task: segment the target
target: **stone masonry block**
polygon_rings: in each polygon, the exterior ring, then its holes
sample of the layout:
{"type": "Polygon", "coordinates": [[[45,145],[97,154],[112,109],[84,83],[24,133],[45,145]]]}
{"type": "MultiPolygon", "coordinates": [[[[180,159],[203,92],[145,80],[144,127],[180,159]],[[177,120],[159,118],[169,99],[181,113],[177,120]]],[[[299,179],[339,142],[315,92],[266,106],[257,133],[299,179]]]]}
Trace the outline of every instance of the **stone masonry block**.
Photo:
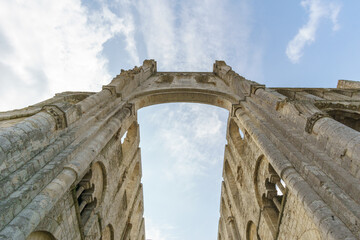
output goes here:
{"type": "Polygon", "coordinates": [[[3,240],[15,240],[13,239],[21,240],[25,240],[26,238],[26,237],[20,229],[16,226],[8,225],[7,227],[0,232],[0,239],[3,240]]]}

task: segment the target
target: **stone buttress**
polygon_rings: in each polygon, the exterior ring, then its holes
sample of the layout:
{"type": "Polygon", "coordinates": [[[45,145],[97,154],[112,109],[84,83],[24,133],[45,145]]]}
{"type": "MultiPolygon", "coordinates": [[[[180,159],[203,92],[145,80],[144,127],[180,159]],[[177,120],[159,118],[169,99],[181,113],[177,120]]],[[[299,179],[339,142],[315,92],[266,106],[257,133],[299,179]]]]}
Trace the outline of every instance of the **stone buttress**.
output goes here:
{"type": "Polygon", "coordinates": [[[190,102],[210,104],[227,109],[229,113],[221,190],[220,213],[218,239],[303,239],[360,239],[360,82],[340,80],[337,88],[269,88],[240,76],[222,61],[216,61],[212,72],[157,72],[156,61],[146,59],[142,66],[127,71],[123,71],[99,92],[66,92],[57,94],[52,98],[23,109],[0,113],[0,239],[96,239],[145,240],[145,230],[143,194],[141,180],[141,157],[139,145],[139,126],[137,122],[137,109],[155,104],[174,102],[190,102]]]}

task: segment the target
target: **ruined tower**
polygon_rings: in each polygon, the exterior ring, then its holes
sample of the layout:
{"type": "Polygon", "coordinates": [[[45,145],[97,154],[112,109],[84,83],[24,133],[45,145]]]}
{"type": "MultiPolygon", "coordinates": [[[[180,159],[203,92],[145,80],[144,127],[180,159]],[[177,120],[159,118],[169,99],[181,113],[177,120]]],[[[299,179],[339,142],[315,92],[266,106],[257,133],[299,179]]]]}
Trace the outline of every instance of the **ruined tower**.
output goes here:
{"type": "Polygon", "coordinates": [[[146,60],[141,67],[122,72],[99,92],[67,92],[56,94],[53,98],[23,109],[0,113],[0,239],[100,239],[145,240],[145,222],[143,216],[143,193],[141,181],[141,161],[139,145],[139,126],[137,122],[137,110],[150,105],[173,102],[192,102],[210,104],[227,109],[229,113],[223,170],[218,240],[257,239],[360,239],[360,82],[339,81],[338,88],[269,88],[240,76],[222,61],[216,61],[212,72],[157,72],[155,60],[146,60]]]}

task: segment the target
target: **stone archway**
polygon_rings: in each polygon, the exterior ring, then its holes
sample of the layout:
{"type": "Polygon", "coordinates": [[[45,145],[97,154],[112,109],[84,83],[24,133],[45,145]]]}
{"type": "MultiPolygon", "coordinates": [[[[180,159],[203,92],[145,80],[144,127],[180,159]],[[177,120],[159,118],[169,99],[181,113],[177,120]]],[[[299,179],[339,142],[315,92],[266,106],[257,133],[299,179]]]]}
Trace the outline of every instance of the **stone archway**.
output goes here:
{"type": "Polygon", "coordinates": [[[108,224],[114,225],[114,239],[129,239],[144,238],[143,200],[141,178],[141,156],[139,146],[139,133],[137,121],[137,110],[150,105],[173,102],[189,102],[204,103],[224,108],[229,111],[228,142],[225,148],[224,170],[220,211],[227,215],[221,215],[219,222],[219,238],[246,238],[248,222],[252,221],[257,228],[250,227],[251,236],[255,236],[255,230],[262,239],[274,238],[295,239],[310,229],[318,231],[322,239],[360,238],[359,188],[360,150],[360,133],[330,118],[318,108],[319,104],[350,105],[355,108],[360,104],[359,90],[355,89],[340,91],[329,89],[289,89],[269,88],[241,77],[222,61],[215,61],[213,72],[195,73],[157,72],[155,60],[146,60],[141,67],[122,72],[98,93],[87,93],[75,101],[63,101],[70,92],[38,104],[36,108],[24,109],[0,114],[0,125],[6,127],[0,129],[0,157],[1,185],[0,237],[8,240],[15,236],[20,239],[30,236],[39,224],[45,225],[48,216],[59,221],[59,229],[67,230],[73,239],[84,238],[100,239],[102,232],[108,237],[108,224]],[[276,185],[281,179],[285,184],[283,198],[274,194],[276,185]],[[275,215],[268,211],[269,204],[257,204],[269,200],[273,200],[277,210],[275,215]],[[83,208],[90,204],[85,218],[81,217],[79,197],[84,200],[83,208]],[[260,164],[259,171],[255,170],[257,157],[263,155],[268,164],[260,164]],[[90,177],[86,188],[81,189],[81,181],[90,177]],[[91,183],[90,171],[94,171],[95,181],[91,183]],[[120,141],[127,131],[126,144],[120,141]],[[259,200],[259,196],[268,198],[259,200]]]}

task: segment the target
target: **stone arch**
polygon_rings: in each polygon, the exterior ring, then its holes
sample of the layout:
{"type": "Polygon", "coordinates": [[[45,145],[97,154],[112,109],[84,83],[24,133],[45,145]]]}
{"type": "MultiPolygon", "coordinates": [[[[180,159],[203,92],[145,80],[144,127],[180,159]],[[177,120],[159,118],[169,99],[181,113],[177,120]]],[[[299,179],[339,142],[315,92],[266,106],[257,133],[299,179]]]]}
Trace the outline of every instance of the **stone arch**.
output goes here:
{"type": "Polygon", "coordinates": [[[183,89],[168,89],[170,90],[145,91],[137,96],[136,100],[134,101],[136,110],[149,106],[158,104],[179,102],[200,103],[212,105],[226,109],[230,111],[233,103],[237,103],[237,101],[229,96],[223,93],[218,92],[199,89],[189,89],[184,91],[183,89]]]}
{"type": "Polygon", "coordinates": [[[34,231],[36,232],[32,232],[26,239],[27,240],[56,240],[56,238],[50,233],[46,231],[34,231]]]}
{"type": "Polygon", "coordinates": [[[96,161],[91,165],[90,169],[76,186],[76,194],[78,202],[79,207],[80,219],[81,225],[84,226],[94,212],[95,208],[100,205],[104,197],[104,191],[106,187],[106,178],[105,167],[101,161],[96,161]]]}
{"type": "Polygon", "coordinates": [[[148,106],[157,104],[179,102],[200,103],[212,105],[231,110],[233,104],[238,104],[240,100],[244,97],[242,94],[236,94],[236,90],[230,87],[228,82],[227,82],[214,72],[157,72],[155,69],[154,73],[142,82],[140,87],[134,88],[135,91],[129,92],[128,98],[130,103],[135,104],[135,110],[148,106]]]}
{"type": "Polygon", "coordinates": [[[235,147],[239,154],[242,154],[244,150],[244,145],[245,141],[244,139],[245,135],[243,131],[241,129],[236,121],[232,118],[229,121],[228,130],[228,134],[234,144],[235,147]]]}
{"type": "Polygon", "coordinates": [[[264,155],[260,155],[257,160],[255,165],[254,178],[255,196],[260,207],[264,206],[263,205],[262,198],[261,194],[263,186],[262,185],[263,179],[260,178],[265,175],[260,173],[264,171],[265,171],[266,160],[264,159],[264,155]]]}
{"type": "Polygon", "coordinates": [[[137,122],[135,120],[126,131],[122,138],[121,139],[122,144],[121,145],[122,157],[125,159],[129,157],[128,154],[131,148],[135,142],[138,136],[138,131],[139,127],[137,122]]]}
{"type": "Polygon", "coordinates": [[[279,176],[271,165],[266,159],[263,155],[260,155],[256,163],[255,167],[254,178],[255,192],[258,203],[261,208],[270,204],[267,202],[277,196],[282,196],[285,192],[285,187],[283,182],[279,176]]]}
{"type": "Polygon", "coordinates": [[[262,210],[262,216],[274,238],[275,237],[279,223],[281,209],[284,203],[284,195],[286,192],[286,186],[283,185],[283,182],[279,176],[271,165],[265,157],[262,154],[258,159],[255,166],[254,180],[255,188],[255,194],[259,205],[262,210]]]}

